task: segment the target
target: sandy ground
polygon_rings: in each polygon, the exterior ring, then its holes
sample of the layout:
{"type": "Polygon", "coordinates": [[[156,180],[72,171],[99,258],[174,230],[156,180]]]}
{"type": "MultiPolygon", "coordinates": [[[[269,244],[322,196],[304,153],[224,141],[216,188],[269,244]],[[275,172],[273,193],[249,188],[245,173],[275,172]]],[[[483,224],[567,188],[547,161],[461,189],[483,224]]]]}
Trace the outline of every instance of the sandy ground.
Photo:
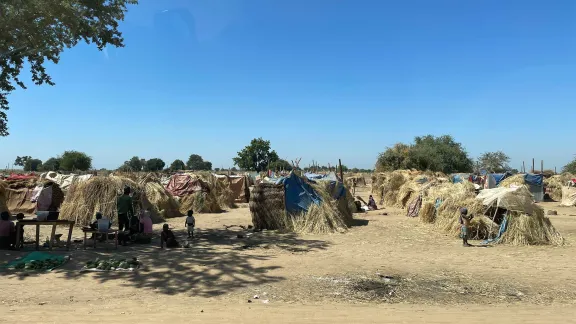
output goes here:
{"type": "MultiPolygon", "coordinates": [[[[71,252],[57,251],[53,253],[68,254],[73,258],[65,266],[50,273],[32,274],[4,272],[1,279],[0,322],[71,323],[111,320],[118,322],[142,322],[303,323],[446,323],[453,322],[480,323],[576,323],[576,284],[573,279],[576,271],[576,215],[576,208],[561,208],[555,203],[542,203],[543,208],[557,210],[559,215],[551,219],[566,240],[566,246],[521,247],[505,246],[463,248],[459,240],[440,233],[432,226],[403,216],[405,211],[393,208],[356,215],[357,224],[344,234],[318,235],[283,234],[269,231],[253,234],[238,227],[251,224],[249,209],[245,206],[220,214],[197,215],[198,237],[189,249],[160,250],[157,239],[150,245],[134,245],[113,250],[102,246],[84,251],[79,243],[71,252]],[[98,257],[138,257],[145,265],[137,273],[82,273],[78,271],[86,261],[98,257]]],[[[181,240],[185,241],[184,218],[168,220],[181,240]]],[[[10,261],[26,252],[5,251],[0,254],[0,262],[10,261]]],[[[81,238],[81,233],[75,230],[74,237],[81,238]]],[[[41,237],[49,235],[46,228],[41,237]]]]}

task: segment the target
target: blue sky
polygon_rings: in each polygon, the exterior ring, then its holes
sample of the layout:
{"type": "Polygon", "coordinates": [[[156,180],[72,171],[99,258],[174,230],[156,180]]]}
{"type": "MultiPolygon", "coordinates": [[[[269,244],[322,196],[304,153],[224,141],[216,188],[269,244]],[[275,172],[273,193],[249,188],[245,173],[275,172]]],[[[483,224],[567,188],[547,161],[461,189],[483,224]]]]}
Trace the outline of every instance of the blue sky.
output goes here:
{"type": "Polygon", "coordinates": [[[34,87],[16,91],[10,97],[9,125],[11,136],[0,139],[0,167],[12,163],[17,155],[30,155],[44,160],[71,148],[91,154],[95,168],[115,168],[131,157],[162,158],[167,164],[178,158],[185,160],[194,152],[219,167],[232,166],[232,157],[255,137],[267,138],[283,159],[302,157],[302,167],[315,160],[322,164],[335,163],[339,158],[350,167],[372,168],[378,153],[397,142],[410,142],[414,136],[450,134],[463,144],[473,158],[485,151],[504,150],[512,159],[511,166],[519,168],[524,161],[545,159],[545,167],[562,167],[574,157],[576,134],[572,123],[576,118],[576,1],[566,0],[544,1],[522,0],[493,1],[277,0],[164,0],[142,0],[140,5],[131,7],[121,27],[127,47],[100,52],[94,46],[80,45],[63,53],[60,64],[47,66],[57,86],[34,87]]]}

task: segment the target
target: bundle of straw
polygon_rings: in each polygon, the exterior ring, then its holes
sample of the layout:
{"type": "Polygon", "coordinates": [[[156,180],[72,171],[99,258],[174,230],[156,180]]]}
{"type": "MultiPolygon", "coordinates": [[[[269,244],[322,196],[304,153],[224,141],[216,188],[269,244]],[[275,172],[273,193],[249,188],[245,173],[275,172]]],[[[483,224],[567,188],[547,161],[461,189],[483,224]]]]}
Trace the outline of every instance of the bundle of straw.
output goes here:
{"type": "Polygon", "coordinates": [[[158,182],[149,181],[143,184],[146,195],[151,204],[155,207],[163,218],[170,218],[179,217],[183,215],[180,211],[180,205],[162,185],[158,182]]]}
{"type": "Polygon", "coordinates": [[[10,212],[7,205],[7,186],[5,182],[4,181],[0,181],[0,213],[5,211],[10,212]]]}
{"type": "Polygon", "coordinates": [[[461,225],[459,220],[460,214],[460,208],[465,207],[468,209],[469,214],[475,216],[471,222],[468,231],[470,239],[485,239],[489,238],[490,232],[493,229],[498,227],[489,218],[484,215],[486,208],[483,206],[481,201],[473,198],[458,201],[450,200],[444,201],[438,209],[435,223],[436,227],[454,237],[459,237],[461,233],[461,225]]]}
{"type": "Polygon", "coordinates": [[[189,195],[184,196],[180,200],[180,213],[185,214],[189,211],[187,210],[192,210],[196,213],[219,213],[223,211],[218,203],[217,199],[212,192],[208,191],[200,191],[189,195]]]}
{"type": "Polygon", "coordinates": [[[501,237],[499,242],[514,245],[562,245],[564,241],[563,237],[559,234],[551,223],[549,218],[545,217],[543,209],[537,206],[534,213],[531,215],[519,212],[509,212],[507,229],[501,237]]]}
{"type": "Polygon", "coordinates": [[[498,186],[500,187],[504,187],[519,186],[525,185],[525,175],[523,174],[517,174],[506,178],[500,182],[498,186]]]}
{"type": "Polygon", "coordinates": [[[249,206],[252,217],[252,221],[255,228],[260,229],[278,230],[280,229],[293,230],[293,224],[291,218],[286,214],[284,186],[280,184],[260,183],[255,186],[250,196],[249,206]]]}
{"type": "Polygon", "coordinates": [[[564,173],[560,175],[554,175],[550,178],[544,179],[544,183],[551,199],[555,201],[562,201],[562,187],[567,185],[567,183],[575,176],[570,173],[564,173]]]}
{"type": "Polygon", "coordinates": [[[427,202],[423,203],[422,207],[419,212],[419,220],[425,223],[434,223],[436,215],[435,204],[431,202],[427,202]]]}

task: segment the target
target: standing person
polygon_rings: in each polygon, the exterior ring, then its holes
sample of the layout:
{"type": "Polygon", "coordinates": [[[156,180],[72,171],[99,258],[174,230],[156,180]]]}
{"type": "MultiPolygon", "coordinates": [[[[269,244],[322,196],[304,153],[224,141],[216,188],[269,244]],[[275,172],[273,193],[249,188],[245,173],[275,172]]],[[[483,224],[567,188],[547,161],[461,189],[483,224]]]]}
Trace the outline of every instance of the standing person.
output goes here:
{"type": "Polygon", "coordinates": [[[141,232],[145,234],[152,234],[153,232],[153,223],[150,216],[150,211],[148,210],[144,210],[146,211],[143,211],[140,217],[140,221],[141,227],[142,228],[141,232]]]}
{"type": "Polygon", "coordinates": [[[468,243],[468,230],[470,225],[470,221],[475,217],[472,215],[468,215],[468,210],[464,207],[460,209],[460,216],[461,232],[461,236],[463,240],[463,245],[464,247],[468,247],[472,246],[468,243]]]}
{"type": "Polygon", "coordinates": [[[189,210],[187,214],[188,215],[185,222],[185,227],[187,227],[188,232],[188,236],[189,238],[193,238],[194,237],[195,219],[193,215],[193,210],[189,210]]]}
{"type": "Polygon", "coordinates": [[[355,195],[355,192],[357,184],[356,178],[352,178],[352,194],[355,195]]]}
{"type": "Polygon", "coordinates": [[[130,229],[130,219],[134,214],[132,197],[130,195],[131,191],[130,187],[125,187],[124,192],[122,196],[118,197],[117,201],[118,221],[119,231],[128,230],[130,229]]]}

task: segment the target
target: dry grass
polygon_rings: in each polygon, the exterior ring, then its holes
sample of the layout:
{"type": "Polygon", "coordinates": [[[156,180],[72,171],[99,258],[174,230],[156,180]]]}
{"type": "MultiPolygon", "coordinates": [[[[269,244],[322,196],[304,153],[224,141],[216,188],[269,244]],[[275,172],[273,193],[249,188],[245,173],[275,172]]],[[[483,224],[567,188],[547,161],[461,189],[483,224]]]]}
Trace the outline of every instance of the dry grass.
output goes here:
{"type": "Polygon", "coordinates": [[[564,173],[560,175],[555,175],[549,178],[544,179],[544,183],[548,189],[549,194],[550,198],[556,201],[562,201],[562,186],[564,186],[575,176],[570,173],[564,173]]]}
{"type": "Polygon", "coordinates": [[[559,234],[551,223],[549,218],[544,216],[544,210],[538,206],[537,207],[534,213],[530,215],[524,213],[510,212],[508,219],[507,229],[500,239],[500,243],[515,245],[563,245],[564,241],[563,237],[559,234]]]}
{"type": "Polygon", "coordinates": [[[189,195],[184,196],[180,200],[180,211],[182,214],[186,214],[188,210],[192,210],[196,213],[218,213],[222,212],[222,208],[220,206],[216,197],[212,192],[200,191],[189,195]]]}
{"type": "Polygon", "coordinates": [[[0,212],[8,211],[9,212],[7,205],[7,186],[5,182],[4,181],[0,181],[0,212]]]}
{"type": "Polygon", "coordinates": [[[200,178],[204,182],[209,186],[211,192],[219,206],[221,210],[219,212],[223,209],[236,208],[235,200],[233,191],[230,188],[230,184],[227,178],[221,180],[214,176],[211,172],[203,171],[199,171],[189,175],[200,178]]]}
{"type": "Polygon", "coordinates": [[[180,211],[180,204],[171,195],[160,183],[150,181],[143,184],[144,189],[147,197],[152,205],[157,209],[159,214],[164,218],[170,218],[179,217],[183,215],[180,211]]]}
{"type": "Polygon", "coordinates": [[[461,233],[461,225],[459,221],[460,213],[460,208],[465,207],[468,209],[469,213],[475,216],[471,222],[468,231],[470,239],[485,239],[489,238],[490,232],[493,228],[497,228],[488,217],[484,216],[486,208],[483,206],[481,201],[474,198],[470,198],[463,200],[452,200],[444,201],[437,210],[437,215],[435,223],[435,226],[446,233],[457,238],[461,233]]]}
{"type": "Polygon", "coordinates": [[[106,217],[117,223],[117,199],[123,192],[124,187],[128,186],[132,189],[133,195],[134,212],[137,216],[142,209],[150,209],[153,222],[161,222],[162,219],[155,208],[151,204],[146,196],[146,192],[144,188],[131,179],[115,176],[96,176],[84,182],[75,184],[69,189],[60,210],[60,219],[73,220],[79,225],[89,225],[98,210],[106,217]]]}
{"type": "Polygon", "coordinates": [[[436,215],[435,204],[431,202],[424,202],[419,212],[419,220],[425,223],[434,223],[436,218],[436,215]]]}
{"type": "Polygon", "coordinates": [[[284,187],[285,186],[267,183],[261,183],[255,186],[250,197],[249,207],[252,217],[252,221],[255,228],[260,229],[267,229],[271,230],[288,229],[292,227],[292,223],[286,212],[284,191],[284,187]]]}
{"type": "Polygon", "coordinates": [[[511,176],[501,181],[498,186],[500,187],[504,187],[519,186],[525,185],[524,174],[517,174],[512,176],[511,176]]]}

